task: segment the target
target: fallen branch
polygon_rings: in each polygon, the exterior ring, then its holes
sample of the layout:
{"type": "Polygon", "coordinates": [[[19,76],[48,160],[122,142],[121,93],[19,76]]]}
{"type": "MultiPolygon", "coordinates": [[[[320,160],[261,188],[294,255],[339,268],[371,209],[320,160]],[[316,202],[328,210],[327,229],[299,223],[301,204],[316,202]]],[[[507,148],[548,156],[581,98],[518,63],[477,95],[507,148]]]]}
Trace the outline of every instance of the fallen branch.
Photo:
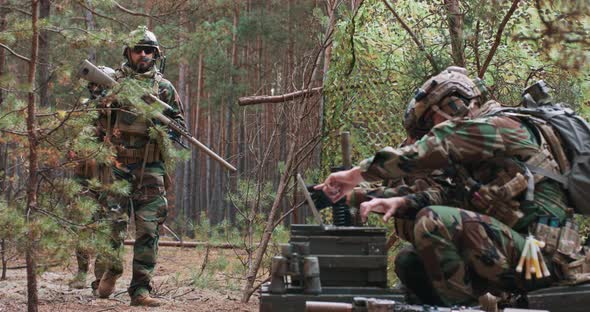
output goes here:
{"type": "MultiPolygon", "coordinates": [[[[209,248],[222,249],[243,249],[244,247],[238,245],[227,243],[214,244],[207,242],[203,242],[169,241],[159,241],[158,245],[166,247],[183,247],[192,248],[202,246],[209,248]]],[[[125,240],[124,243],[126,245],[134,245],[135,240],[125,240]]]]}
{"type": "MultiPolygon", "coordinates": [[[[38,268],[44,268],[44,269],[52,267],[56,267],[62,265],[62,262],[53,262],[55,263],[44,264],[40,264],[35,267],[38,268]]],[[[27,265],[19,265],[21,266],[15,266],[5,268],[8,270],[14,270],[23,269],[27,268],[27,265]]]]}
{"type": "Polygon", "coordinates": [[[311,89],[301,90],[281,95],[271,96],[264,95],[258,96],[254,96],[240,97],[238,100],[238,105],[243,106],[260,104],[271,103],[281,103],[293,100],[302,97],[306,96],[310,96],[318,94],[322,91],[323,87],[317,87],[311,89]]]}

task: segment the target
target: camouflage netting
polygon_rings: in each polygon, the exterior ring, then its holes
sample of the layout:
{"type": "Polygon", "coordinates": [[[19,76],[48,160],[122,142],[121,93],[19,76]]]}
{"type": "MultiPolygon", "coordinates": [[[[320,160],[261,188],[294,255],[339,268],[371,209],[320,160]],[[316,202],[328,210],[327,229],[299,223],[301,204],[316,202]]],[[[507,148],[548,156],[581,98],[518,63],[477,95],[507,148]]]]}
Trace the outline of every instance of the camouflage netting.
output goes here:
{"type": "Polygon", "coordinates": [[[351,136],[352,154],[353,165],[365,158],[371,156],[377,150],[386,146],[394,146],[400,143],[406,135],[402,126],[402,117],[406,104],[395,91],[396,83],[392,72],[378,70],[362,64],[356,64],[360,67],[349,77],[348,81],[338,87],[328,88],[325,93],[324,124],[325,137],[322,150],[323,167],[325,168],[342,165],[340,132],[349,131],[351,136]]]}
{"type": "Polygon", "coordinates": [[[324,139],[322,147],[322,174],[327,174],[330,167],[342,165],[340,132],[349,131],[351,135],[352,155],[353,165],[365,158],[372,156],[375,151],[386,146],[397,146],[406,135],[401,123],[403,112],[415,89],[431,74],[432,70],[426,59],[414,45],[409,44],[406,35],[392,19],[391,14],[378,2],[367,2],[355,17],[350,16],[337,25],[334,35],[334,45],[328,73],[324,85],[324,139]]]}

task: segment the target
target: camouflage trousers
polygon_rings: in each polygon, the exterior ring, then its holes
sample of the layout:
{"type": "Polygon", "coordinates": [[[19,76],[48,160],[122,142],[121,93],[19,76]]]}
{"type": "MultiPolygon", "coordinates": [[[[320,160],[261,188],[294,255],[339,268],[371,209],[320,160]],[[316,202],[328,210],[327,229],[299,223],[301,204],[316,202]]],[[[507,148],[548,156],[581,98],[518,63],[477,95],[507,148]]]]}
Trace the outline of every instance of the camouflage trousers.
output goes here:
{"type": "Polygon", "coordinates": [[[503,291],[510,292],[518,292],[527,288],[522,281],[521,274],[516,274],[515,269],[525,242],[525,237],[492,217],[466,210],[445,206],[430,206],[421,210],[416,217],[414,227],[414,239],[413,246],[403,249],[398,255],[395,261],[395,270],[400,279],[423,303],[448,306],[475,303],[479,297],[487,292],[496,293],[503,291]]]}
{"type": "Polygon", "coordinates": [[[167,215],[167,203],[164,182],[165,171],[163,162],[148,163],[142,173],[140,164],[136,166],[130,165],[128,170],[114,169],[114,178],[128,181],[131,186],[130,196],[107,196],[102,199],[106,207],[100,218],[100,222],[109,222],[111,229],[111,244],[112,250],[106,253],[98,253],[94,273],[96,279],[92,284],[93,290],[97,288],[101,278],[106,274],[117,276],[123,273],[123,246],[131,213],[133,211],[135,226],[135,243],[133,249],[132,279],[128,291],[131,297],[149,293],[151,289],[150,283],[156,263],[158,249],[159,231],[160,225],[164,223],[167,215]]]}

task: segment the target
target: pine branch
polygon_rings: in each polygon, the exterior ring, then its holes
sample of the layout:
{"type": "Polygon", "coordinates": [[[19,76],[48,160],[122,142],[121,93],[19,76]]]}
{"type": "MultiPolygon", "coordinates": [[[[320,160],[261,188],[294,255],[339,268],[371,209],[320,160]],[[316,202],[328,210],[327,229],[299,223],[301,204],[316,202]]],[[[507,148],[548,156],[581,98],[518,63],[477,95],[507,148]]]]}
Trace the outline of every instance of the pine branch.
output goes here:
{"type": "Polygon", "coordinates": [[[101,17],[118,23],[125,27],[127,30],[131,29],[131,27],[127,24],[114,18],[101,14],[97,12],[88,6],[84,3],[83,4],[83,0],[78,0],[77,3],[85,9],[89,11],[95,15],[101,17]]]}
{"type": "Polygon", "coordinates": [[[486,71],[489,64],[494,56],[497,49],[501,41],[503,32],[508,21],[516,9],[520,0],[514,0],[511,7],[506,14],[502,21],[496,34],[495,41],[482,67],[479,72],[478,77],[482,78],[486,71]]]}
{"type": "Polygon", "coordinates": [[[17,53],[14,51],[9,47],[1,43],[0,42],[0,47],[1,47],[8,51],[15,56],[20,59],[27,62],[30,62],[30,59],[17,53]]]}
{"type": "Polygon", "coordinates": [[[418,39],[416,35],[405,22],[390,5],[387,0],[382,0],[388,9],[392,12],[394,16],[400,23],[402,27],[410,36],[417,46],[419,50],[423,52],[433,68],[435,73],[437,73],[440,71],[437,64],[434,59],[432,55],[427,51],[422,43],[418,39]]]}
{"type": "Polygon", "coordinates": [[[14,6],[4,5],[0,5],[0,9],[8,10],[12,10],[20,13],[25,15],[29,17],[30,17],[33,15],[29,12],[25,11],[25,10],[14,6]]]}
{"type": "Polygon", "coordinates": [[[117,2],[115,1],[113,1],[113,2],[118,9],[128,14],[135,16],[139,16],[157,19],[157,20],[161,20],[156,16],[155,16],[139,12],[133,11],[124,7],[117,2]]]}

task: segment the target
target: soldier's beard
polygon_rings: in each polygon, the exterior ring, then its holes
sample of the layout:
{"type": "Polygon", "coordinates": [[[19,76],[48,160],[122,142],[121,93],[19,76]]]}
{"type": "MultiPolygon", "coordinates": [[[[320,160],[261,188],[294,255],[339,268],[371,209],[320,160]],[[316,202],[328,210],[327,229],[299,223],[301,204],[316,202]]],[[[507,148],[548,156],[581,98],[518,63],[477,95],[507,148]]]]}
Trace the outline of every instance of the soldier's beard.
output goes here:
{"type": "Polygon", "coordinates": [[[131,67],[137,72],[140,73],[144,73],[148,71],[153,67],[155,63],[155,59],[154,59],[150,57],[143,57],[143,58],[139,60],[135,63],[131,63],[131,67]]]}

